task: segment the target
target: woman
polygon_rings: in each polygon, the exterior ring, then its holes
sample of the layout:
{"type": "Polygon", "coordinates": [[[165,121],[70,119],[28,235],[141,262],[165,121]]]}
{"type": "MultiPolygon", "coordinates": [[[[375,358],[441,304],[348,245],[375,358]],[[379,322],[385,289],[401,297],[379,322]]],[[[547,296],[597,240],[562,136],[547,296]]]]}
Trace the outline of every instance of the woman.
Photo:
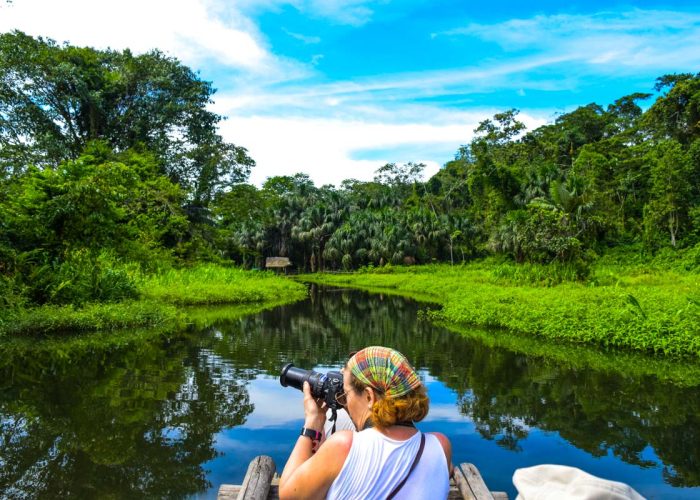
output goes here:
{"type": "Polygon", "coordinates": [[[367,498],[446,498],[449,491],[449,478],[452,471],[450,441],[440,433],[421,434],[413,425],[427,416],[429,404],[425,389],[415,371],[401,353],[390,348],[374,346],[366,348],[352,356],[343,369],[343,394],[338,395],[337,400],[346,410],[358,431],[337,431],[312,452],[320,440],[326,416],[324,406],[312,398],[308,383],[304,384],[304,402],[305,424],[280,478],[279,498],[327,498],[332,499],[367,498]]]}

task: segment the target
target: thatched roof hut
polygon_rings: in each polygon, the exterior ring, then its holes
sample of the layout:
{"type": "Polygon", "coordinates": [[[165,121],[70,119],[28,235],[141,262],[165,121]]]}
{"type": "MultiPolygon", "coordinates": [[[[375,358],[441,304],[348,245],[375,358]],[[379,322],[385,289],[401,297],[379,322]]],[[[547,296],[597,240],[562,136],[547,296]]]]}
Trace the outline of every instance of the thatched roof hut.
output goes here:
{"type": "Polygon", "coordinates": [[[285,269],[292,265],[288,257],[266,257],[265,267],[268,269],[285,269]]]}

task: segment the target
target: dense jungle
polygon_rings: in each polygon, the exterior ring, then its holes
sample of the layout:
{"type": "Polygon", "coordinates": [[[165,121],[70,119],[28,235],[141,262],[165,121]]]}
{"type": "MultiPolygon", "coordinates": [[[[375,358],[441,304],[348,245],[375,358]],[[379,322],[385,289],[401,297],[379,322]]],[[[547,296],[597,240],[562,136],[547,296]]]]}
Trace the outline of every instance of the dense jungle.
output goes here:
{"type": "Polygon", "coordinates": [[[178,307],[189,304],[245,303],[302,298],[304,286],[261,271],[268,256],[288,257],[297,272],[360,271],[377,285],[401,289],[412,276],[425,273],[435,289],[425,289],[431,300],[446,303],[445,318],[457,322],[499,327],[551,337],[677,355],[698,355],[700,240],[700,74],[667,74],[650,83],[648,92],[623,96],[611,103],[592,103],[556,116],[551,123],[529,131],[512,108],[483,121],[436,175],[423,181],[424,165],[418,162],[378,164],[374,181],[345,180],[340,186],[316,186],[305,173],[268,178],[260,188],[246,182],[256,163],[243,146],[225,141],[216,128],[223,118],[210,110],[216,89],[183,63],[156,50],[143,54],[68,45],[16,31],[0,35],[0,335],[22,333],[164,324],[182,319],[178,307]],[[463,284],[461,304],[443,297],[452,283],[463,284]],[[498,301],[488,300],[499,289],[498,301]]]}

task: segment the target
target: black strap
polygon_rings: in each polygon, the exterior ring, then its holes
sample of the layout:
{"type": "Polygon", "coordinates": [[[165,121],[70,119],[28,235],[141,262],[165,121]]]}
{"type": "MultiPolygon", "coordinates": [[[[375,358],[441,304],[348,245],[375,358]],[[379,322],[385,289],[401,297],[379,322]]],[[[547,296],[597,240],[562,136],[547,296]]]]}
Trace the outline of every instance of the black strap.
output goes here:
{"type": "Polygon", "coordinates": [[[421,432],[421,441],[419,449],[415,458],[408,472],[404,478],[394,489],[389,495],[386,500],[392,499],[401,489],[404,485],[412,472],[415,468],[423,452],[425,443],[425,435],[421,432]]]}
{"type": "Polygon", "coordinates": [[[337,415],[337,411],[335,407],[331,407],[332,414],[330,419],[333,423],[332,429],[331,431],[331,435],[335,433],[336,431],[337,415]]]}

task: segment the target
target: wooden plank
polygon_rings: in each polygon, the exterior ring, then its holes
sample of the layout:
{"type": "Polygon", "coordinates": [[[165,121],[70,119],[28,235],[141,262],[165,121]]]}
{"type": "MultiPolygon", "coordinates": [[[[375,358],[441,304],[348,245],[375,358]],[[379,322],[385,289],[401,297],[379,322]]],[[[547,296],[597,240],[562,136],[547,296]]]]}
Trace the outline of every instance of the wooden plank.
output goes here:
{"type": "Polygon", "coordinates": [[[276,469],[273,459],[271,457],[262,455],[255,458],[250,463],[245,477],[237,498],[239,500],[267,500],[270,489],[271,481],[276,469]]]}
{"type": "MultiPolygon", "coordinates": [[[[455,468],[455,473],[448,496],[448,500],[509,500],[506,492],[489,492],[478,470],[471,464],[465,463],[455,468]]],[[[279,500],[279,476],[274,473],[274,463],[270,457],[256,457],[249,466],[246,481],[251,475],[251,468],[255,467],[256,461],[267,458],[272,462],[273,472],[268,481],[269,489],[265,497],[247,497],[243,496],[239,498],[251,498],[273,500],[279,500]]],[[[243,489],[242,485],[232,485],[222,484],[219,489],[218,500],[229,500],[238,499],[243,489]]]]}
{"type": "Polygon", "coordinates": [[[451,486],[450,490],[449,491],[447,499],[450,500],[462,500],[462,497],[463,498],[461,493],[455,486],[451,486]]]}
{"type": "MultiPolygon", "coordinates": [[[[236,499],[241,488],[241,485],[222,485],[219,490],[218,500],[232,500],[236,499]]],[[[461,500],[464,498],[459,489],[455,486],[451,486],[448,496],[448,500],[461,500]]],[[[278,489],[278,485],[273,482],[273,483],[268,494],[267,500],[279,500],[278,489]]],[[[509,500],[506,492],[491,492],[494,500],[509,500]]]]}
{"type": "Polygon", "coordinates": [[[237,499],[241,487],[240,485],[236,485],[222,484],[218,491],[218,500],[233,500],[237,499]]]}
{"type": "Polygon", "coordinates": [[[478,470],[473,464],[467,463],[463,463],[455,468],[454,475],[454,479],[457,487],[465,500],[494,500],[493,496],[486,486],[478,470]]]}

